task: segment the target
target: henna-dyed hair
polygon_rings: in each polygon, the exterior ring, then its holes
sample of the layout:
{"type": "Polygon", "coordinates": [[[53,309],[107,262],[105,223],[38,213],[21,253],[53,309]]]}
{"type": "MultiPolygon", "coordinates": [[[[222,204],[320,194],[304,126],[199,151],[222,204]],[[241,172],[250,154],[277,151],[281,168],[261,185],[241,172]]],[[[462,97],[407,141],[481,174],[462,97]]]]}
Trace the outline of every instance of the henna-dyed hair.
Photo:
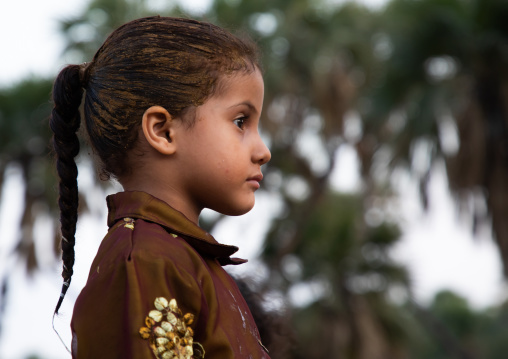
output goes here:
{"type": "Polygon", "coordinates": [[[81,120],[79,109],[85,89],[84,120],[93,151],[100,161],[102,175],[120,177],[131,171],[124,154],[135,147],[143,113],[153,105],[161,105],[173,116],[182,118],[192,126],[193,119],[185,115],[187,111],[204,103],[206,99],[220,91],[221,77],[237,72],[249,73],[260,67],[257,48],[253,42],[239,38],[212,24],[186,19],[156,16],[135,20],[120,27],[110,35],[95,55],[92,62],[81,65],[69,65],[62,70],[55,81],[53,89],[54,108],[50,119],[59,183],[59,203],[62,238],[63,280],[62,292],[55,310],[57,314],[71,280],[74,262],[74,249],[78,202],[77,167],[74,158],[79,154],[79,141],[77,135],[81,120]]]}

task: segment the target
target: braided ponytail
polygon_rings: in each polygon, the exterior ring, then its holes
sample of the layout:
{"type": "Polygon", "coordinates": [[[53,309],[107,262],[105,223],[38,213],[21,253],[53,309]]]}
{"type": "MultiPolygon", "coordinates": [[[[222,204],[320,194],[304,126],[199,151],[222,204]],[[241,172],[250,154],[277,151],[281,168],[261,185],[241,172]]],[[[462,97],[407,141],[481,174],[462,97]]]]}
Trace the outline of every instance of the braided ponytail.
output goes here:
{"type": "Polygon", "coordinates": [[[79,109],[83,93],[80,77],[81,66],[77,65],[69,65],[60,72],[53,86],[53,96],[54,106],[50,120],[50,126],[53,133],[52,142],[56,157],[56,166],[59,179],[59,203],[62,239],[61,240],[63,267],[62,276],[64,281],[59,299],[54,313],[57,314],[70,283],[73,272],[75,236],[78,211],[78,191],[77,178],[78,172],[74,157],[78,156],[80,144],[76,133],[80,126],[80,116],[79,109]]]}

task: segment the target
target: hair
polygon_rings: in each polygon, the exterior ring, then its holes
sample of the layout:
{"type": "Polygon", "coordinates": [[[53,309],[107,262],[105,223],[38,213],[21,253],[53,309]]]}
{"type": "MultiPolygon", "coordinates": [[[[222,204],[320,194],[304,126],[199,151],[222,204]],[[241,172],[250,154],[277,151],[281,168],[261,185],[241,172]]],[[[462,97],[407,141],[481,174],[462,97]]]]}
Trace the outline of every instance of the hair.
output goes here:
{"type": "Polygon", "coordinates": [[[135,147],[144,111],[154,105],[161,105],[174,117],[180,117],[192,127],[194,119],[185,115],[188,111],[204,103],[208,98],[221,92],[221,78],[239,72],[250,73],[260,68],[257,46],[249,39],[240,39],[214,24],[188,19],[155,16],[138,19],[123,25],[113,32],[95,54],[92,62],[79,65],[69,65],[60,72],[55,81],[52,94],[54,106],[50,120],[50,126],[53,132],[52,142],[56,158],[56,166],[59,178],[59,199],[63,269],[62,273],[63,281],[62,291],[54,313],[59,309],[70,283],[73,272],[75,235],[78,212],[78,200],[77,167],[74,158],[78,155],[80,146],[77,134],[81,121],[79,110],[84,91],[84,121],[92,149],[99,161],[102,177],[119,177],[130,173],[130,167],[125,154],[135,147]]]}
{"type": "Polygon", "coordinates": [[[273,358],[284,359],[290,357],[291,351],[295,344],[295,334],[290,325],[287,309],[281,312],[271,311],[267,310],[263,305],[264,297],[251,288],[256,286],[253,278],[247,278],[233,277],[250,310],[256,324],[258,328],[262,343],[266,346],[270,354],[273,358]]]}

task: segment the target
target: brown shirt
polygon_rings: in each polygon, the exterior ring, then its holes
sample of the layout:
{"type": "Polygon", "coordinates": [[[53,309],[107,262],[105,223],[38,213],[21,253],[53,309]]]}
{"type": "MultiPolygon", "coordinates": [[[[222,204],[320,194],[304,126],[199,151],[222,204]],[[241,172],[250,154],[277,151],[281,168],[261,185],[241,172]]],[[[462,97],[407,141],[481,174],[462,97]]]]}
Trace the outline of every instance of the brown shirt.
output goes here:
{"type": "Polygon", "coordinates": [[[92,265],[87,283],[76,301],[71,326],[73,334],[72,358],[209,358],[218,359],[241,358],[270,358],[260,341],[258,330],[250,312],[235,282],[223,269],[223,265],[244,263],[245,259],[229,258],[239,248],[220,244],[214,238],[164,202],[142,192],[122,192],[107,198],[109,213],[108,220],[109,232],[103,240],[92,265]]]}

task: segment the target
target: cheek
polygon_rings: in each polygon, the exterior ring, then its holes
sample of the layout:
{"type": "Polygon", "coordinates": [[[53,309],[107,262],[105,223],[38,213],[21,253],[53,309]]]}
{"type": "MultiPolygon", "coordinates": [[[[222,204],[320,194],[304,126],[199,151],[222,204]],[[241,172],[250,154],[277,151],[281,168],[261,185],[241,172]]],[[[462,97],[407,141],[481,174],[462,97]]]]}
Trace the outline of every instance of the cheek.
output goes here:
{"type": "Polygon", "coordinates": [[[219,175],[228,182],[233,182],[235,176],[234,175],[235,168],[234,165],[235,161],[229,161],[224,158],[219,160],[218,160],[216,164],[216,168],[218,172],[219,175]]]}
{"type": "Polygon", "coordinates": [[[229,146],[222,146],[214,152],[214,160],[209,163],[214,163],[218,171],[224,176],[229,179],[232,179],[243,171],[245,166],[246,159],[243,155],[244,151],[243,146],[233,145],[230,142],[229,146]]]}

